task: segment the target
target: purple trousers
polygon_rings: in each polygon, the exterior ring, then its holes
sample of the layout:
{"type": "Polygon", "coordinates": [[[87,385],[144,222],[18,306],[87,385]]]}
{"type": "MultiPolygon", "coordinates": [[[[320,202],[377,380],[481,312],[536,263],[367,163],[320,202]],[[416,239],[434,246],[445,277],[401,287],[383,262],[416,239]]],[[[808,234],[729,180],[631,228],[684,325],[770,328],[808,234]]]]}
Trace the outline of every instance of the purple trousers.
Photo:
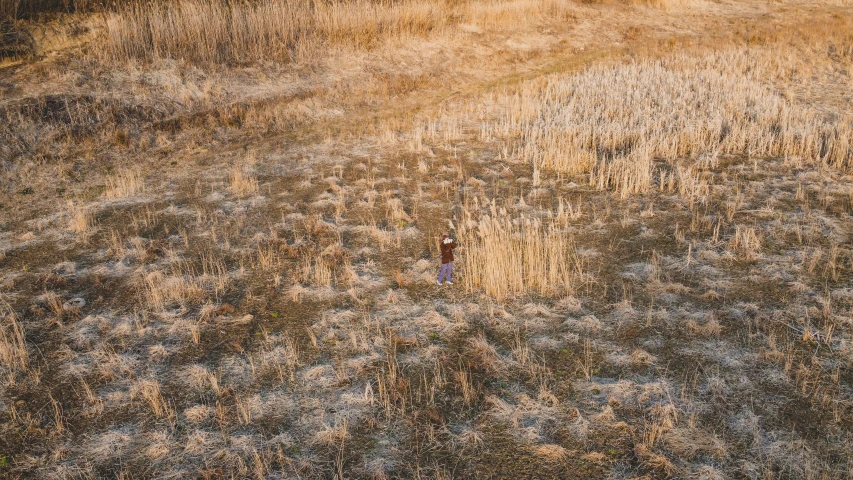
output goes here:
{"type": "Polygon", "coordinates": [[[449,262],[441,265],[441,268],[437,280],[441,284],[446,276],[447,281],[452,282],[452,268],[453,262],[449,262]]]}

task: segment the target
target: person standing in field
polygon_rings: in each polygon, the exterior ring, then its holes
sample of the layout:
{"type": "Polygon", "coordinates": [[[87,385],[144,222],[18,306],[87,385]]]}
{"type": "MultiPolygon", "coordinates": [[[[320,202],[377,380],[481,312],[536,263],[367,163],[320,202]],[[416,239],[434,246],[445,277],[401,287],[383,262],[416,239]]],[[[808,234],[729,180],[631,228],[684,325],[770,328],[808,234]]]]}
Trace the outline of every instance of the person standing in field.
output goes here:
{"type": "Polygon", "coordinates": [[[446,276],[447,284],[452,285],[452,268],[454,259],[453,250],[457,247],[454,241],[447,233],[443,233],[440,245],[441,257],[441,266],[437,281],[437,285],[441,285],[446,276]]]}

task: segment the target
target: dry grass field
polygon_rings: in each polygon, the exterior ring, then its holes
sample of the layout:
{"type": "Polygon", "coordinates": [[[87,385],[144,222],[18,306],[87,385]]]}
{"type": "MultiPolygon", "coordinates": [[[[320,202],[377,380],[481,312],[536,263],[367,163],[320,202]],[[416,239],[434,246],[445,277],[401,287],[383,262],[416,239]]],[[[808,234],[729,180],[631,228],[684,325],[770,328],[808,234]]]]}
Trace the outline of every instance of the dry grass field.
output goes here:
{"type": "Polygon", "coordinates": [[[134,2],[0,0],[0,478],[256,478],[827,479],[853,478],[853,5],[847,1],[665,0],[399,0],[254,1],[172,0],[134,2]],[[446,230],[457,239],[454,285],[437,286],[439,237],[446,230]]]}

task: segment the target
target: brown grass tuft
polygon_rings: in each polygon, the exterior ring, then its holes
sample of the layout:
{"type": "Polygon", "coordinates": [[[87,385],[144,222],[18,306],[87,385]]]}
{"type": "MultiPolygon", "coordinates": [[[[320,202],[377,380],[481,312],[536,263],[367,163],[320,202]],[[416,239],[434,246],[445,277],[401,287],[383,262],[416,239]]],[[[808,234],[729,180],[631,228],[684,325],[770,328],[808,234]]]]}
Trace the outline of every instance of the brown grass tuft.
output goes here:
{"type": "Polygon", "coordinates": [[[89,232],[93,228],[94,224],[91,213],[90,208],[68,201],[68,211],[69,217],[68,226],[68,230],[76,234],[84,234],[89,232]]]}
{"type": "Polygon", "coordinates": [[[239,166],[234,166],[231,171],[229,187],[232,193],[238,196],[244,196],[257,193],[259,189],[258,181],[255,175],[247,167],[239,166]]]}
{"type": "Polygon", "coordinates": [[[104,196],[109,199],[117,199],[136,196],[135,195],[144,191],[145,187],[144,181],[140,170],[129,170],[120,173],[113,177],[107,179],[106,188],[104,196]]]}
{"type": "Polygon", "coordinates": [[[161,392],[159,383],[153,379],[143,379],[136,382],[131,388],[131,397],[136,398],[141,397],[150,409],[153,414],[158,418],[171,417],[174,413],[169,405],[166,401],[161,392]]]}
{"type": "Polygon", "coordinates": [[[735,233],[731,239],[728,246],[730,250],[737,252],[743,258],[750,260],[754,259],[760,252],[762,243],[759,231],[752,227],[737,225],[735,233]]]}

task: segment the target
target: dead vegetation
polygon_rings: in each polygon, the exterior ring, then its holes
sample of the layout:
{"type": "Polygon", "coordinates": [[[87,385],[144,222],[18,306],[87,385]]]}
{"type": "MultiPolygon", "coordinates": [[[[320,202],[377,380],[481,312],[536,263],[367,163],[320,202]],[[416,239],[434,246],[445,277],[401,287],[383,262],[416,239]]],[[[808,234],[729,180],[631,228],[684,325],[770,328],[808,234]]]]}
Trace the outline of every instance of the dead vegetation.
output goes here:
{"type": "MultiPolygon", "coordinates": [[[[632,194],[649,192],[654,187],[696,197],[703,195],[702,170],[716,167],[722,157],[784,158],[799,164],[825,164],[847,172],[851,171],[853,127],[850,115],[828,116],[816,110],[784,99],[767,80],[804,66],[778,59],[771,50],[754,48],[723,51],[703,57],[681,55],[615,67],[593,67],[579,75],[556,75],[531,81],[510,93],[492,95],[460,110],[487,117],[476,120],[480,138],[505,142],[500,148],[508,159],[532,163],[535,184],[542,175],[539,170],[569,175],[588,174],[588,183],[599,189],[615,189],[623,199],[632,194]],[[752,74],[755,63],[762,64],[764,80],[752,74]]],[[[473,118],[440,119],[434,135],[442,135],[441,126],[459,123],[468,124],[473,118]]]]}
{"type": "Polygon", "coordinates": [[[851,472],[853,274],[849,72],[853,60],[849,8],[827,5],[682,2],[616,3],[516,0],[449,2],[181,2],[140,3],[106,12],[97,49],[73,49],[0,71],[2,116],[0,152],[0,415],[0,476],[68,478],[164,477],[179,478],[845,478],[851,472]],[[458,241],[455,286],[435,286],[439,235],[449,228],[458,241]],[[708,44],[671,36],[698,27],[708,44]]]}
{"type": "Polygon", "coordinates": [[[567,232],[554,223],[536,218],[511,218],[503,206],[499,209],[494,201],[486,208],[488,212],[475,219],[470,212],[465,211],[459,230],[460,241],[467,247],[464,259],[464,283],[469,292],[482,291],[500,301],[505,300],[508,296],[517,295],[533,291],[545,296],[566,295],[574,292],[576,284],[582,281],[583,269],[571,238],[567,232]]]}
{"type": "Polygon", "coordinates": [[[381,40],[416,35],[424,35],[448,22],[450,13],[445,2],[433,1],[378,2],[367,0],[307,3],[296,1],[274,1],[223,3],[206,0],[182,0],[132,4],[129,8],[106,15],[106,30],[108,44],[105,53],[111,61],[124,62],[133,59],[179,58],[206,64],[270,60],[285,61],[301,60],[317,51],[323,42],[360,48],[373,46],[381,40]]]}
{"type": "Polygon", "coordinates": [[[145,184],[140,169],[132,169],[132,170],[121,172],[117,175],[107,180],[107,187],[104,194],[107,199],[119,199],[133,197],[145,191],[145,184]]]}
{"type": "Polygon", "coordinates": [[[0,357],[3,361],[4,372],[4,377],[9,384],[14,384],[17,374],[23,371],[26,372],[29,362],[29,356],[24,332],[14,312],[9,304],[4,301],[2,313],[3,324],[0,330],[0,357]]]}

